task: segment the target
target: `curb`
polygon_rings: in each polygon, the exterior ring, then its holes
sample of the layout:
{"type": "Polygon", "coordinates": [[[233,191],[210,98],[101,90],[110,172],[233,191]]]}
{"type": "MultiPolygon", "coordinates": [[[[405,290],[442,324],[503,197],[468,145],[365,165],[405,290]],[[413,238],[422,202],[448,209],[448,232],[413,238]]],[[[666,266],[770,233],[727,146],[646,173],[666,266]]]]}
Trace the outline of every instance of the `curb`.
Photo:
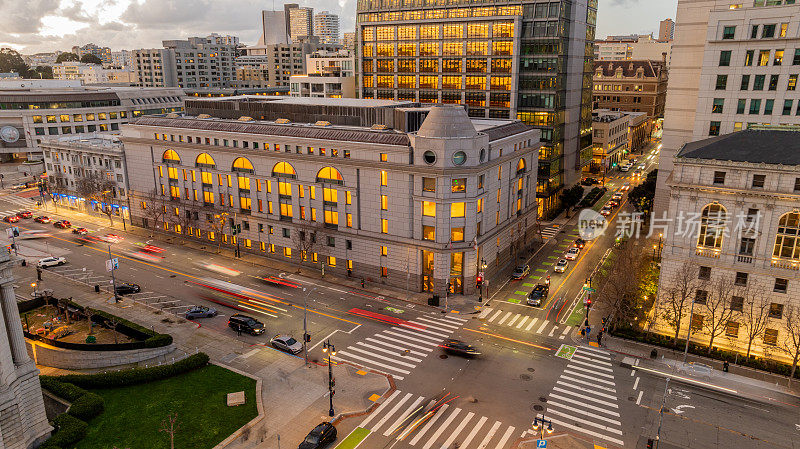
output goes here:
{"type": "MultiPolygon", "coordinates": [[[[349,418],[364,416],[374,411],[380,404],[379,402],[375,402],[362,411],[360,411],[340,414],[331,420],[331,424],[336,425],[349,418]]],[[[386,399],[397,389],[395,382],[392,376],[388,374],[379,372],[369,369],[365,371],[374,374],[384,376],[389,383],[389,388],[381,395],[381,399],[386,399]]],[[[349,362],[342,361],[337,363],[344,365],[345,364],[358,369],[365,369],[349,362]]]]}
{"type": "Polygon", "coordinates": [[[212,363],[249,378],[256,380],[256,402],[258,415],[250,421],[238,429],[213,448],[214,449],[222,449],[233,443],[246,431],[250,430],[262,421],[265,417],[265,413],[262,401],[262,380],[237,369],[221,363],[212,363]]]}

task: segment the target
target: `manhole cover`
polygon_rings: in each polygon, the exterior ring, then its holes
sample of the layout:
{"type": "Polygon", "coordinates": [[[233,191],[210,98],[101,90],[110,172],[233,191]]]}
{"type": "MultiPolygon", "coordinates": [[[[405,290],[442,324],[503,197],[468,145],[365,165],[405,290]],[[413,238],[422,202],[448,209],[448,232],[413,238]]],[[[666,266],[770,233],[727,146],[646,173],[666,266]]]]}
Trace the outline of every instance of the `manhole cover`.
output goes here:
{"type": "Polygon", "coordinates": [[[534,410],[538,412],[544,410],[544,407],[538,404],[535,404],[533,407],[534,410]]]}
{"type": "Polygon", "coordinates": [[[530,375],[526,374],[522,374],[518,377],[523,380],[526,381],[530,381],[532,377],[530,375]]]}
{"type": "Polygon", "coordinates": [[[545,397],[539,397],[539,401],[542,402],[547,402],[547,398],[545,397]]]}
{"type": "Polygon", "coordinates": [[[528,368],[527,371],[532,373],[536,371],[535,370],[534,368],[528,368]]]}
{"type": "Polygon", "coordinates": [[[631,396],[627,398],[629,402],[630,401],[635,401],[635,398],[631,396]]]}
{"type": "Polygon", "coordinates": [[[448,355],[444,354],[439,355],[439,358],[442,359],[447,359],[448,357],[448,355]]]}

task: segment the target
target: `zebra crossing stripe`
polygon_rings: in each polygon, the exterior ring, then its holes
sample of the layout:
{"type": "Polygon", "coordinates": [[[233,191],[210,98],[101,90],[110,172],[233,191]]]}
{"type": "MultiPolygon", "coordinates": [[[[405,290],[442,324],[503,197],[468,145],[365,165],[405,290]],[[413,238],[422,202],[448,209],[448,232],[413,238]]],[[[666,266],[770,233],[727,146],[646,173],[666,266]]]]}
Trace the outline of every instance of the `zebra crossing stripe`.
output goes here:
{"type": "MultiPolygon", "coordinates": [[[[623,434],[621,430],[604,425],[600,424],[570,415],[559,410],[558,409],[554,410],[548,407],[548,413],[553,414],[559,415],[570,420],[587,425],[616,434],[621,436],[623,434]]],[[[616,423],[620,425],[619,421],[612,420],[605,418],[604,421],[611,423],[616,423]]],[[[603,417],[594,416],[599,419],[603,417]]]]}
{"type": "Polygon", "coordinates": [[[424,400],[424,397],[419,396],[416,401],[412,403],[409,407],[400,414],[398,418],[393,424],[389,426],[383,434],[384,436],[388,436],[396,430],[416,407],[424,400]]]}
{"type": "Polygon", "coordinates": [[[613,364],[607,360],[593,358],[589,357],[585,354],[576,353],[573,357],[573,360],[577,359],[595,363],[600,365],[604,365],[609,367],[613,366],[613,364]]]}
{"type": "MultiPolygon", "coordinates": [[[[362,342],[357,342],[356,345],[363,346],[370,349],[392,355],[398,355],[397,353],[377,346],[372,345],[362,342]]],[[[402,355],[404,360],[409,360],[414,361],[418,363],[422,363],[422,359],[418,359],[407,355],[402,355]]]]}
{"type": "Polygon", "coordinates": [[[556,405],[558,404],[549,400],[551,398],[556,399],[573,404],[578,407],[583,408],[587,408],[616,417],[620,417],[620,413],[605,408],[599,407],[580,401],[559,395],[551,394],[548,399],[548,407],[554,405],[566,408],[569,406],[563,405],[556,405]]]}
{"type": "Polygon", "coordinates": [[[507,442],[511,436],[516,427],[510,426],[509,427],[495,448],[496,449],[503,449],[504,446],[507,442]]]}
{"type": "MultiPolygon", "coordinates": [[[[406,335],[401,334],[391,331],[387,330],[380,334],[376,334],[375,337],[384,338],[388,340],[392,341],[414,348],[429,352],[433,350],[432,348],[426,347],[421,346],[417,344],[407,343],[408,340],[418,342],[406,335]],[[394,335],[394,336],[402,340],[397,340],[382,334],[394,335]]],[[[422,343],[427,343],[426,341],[422,343]]]]}
{"type": "MultiPolygon", "coordinates": [[[[460,326],[454,324],[450,324],[440,323],[436,321],[421,317],[420,318],[416,318],[420,321],[421,321],[434,324],[438,326],[442,326],[445,328],[443,329],[438,329],[441,330],[447,330],[451,331],[458,330],[460,326]]],[[[411,322],[416,323],[416,320],[411,322]]],[[[419,323],[417,324],[421,324],[423,323],[419,323]]]]}
{"type": "Polygon", "coordinates": [[[550,419],[553,423],[563,427],[568,428],[581,433],[600,438],[607,441],[623,446],[624,442],[621,440],[611,437],[605,435],[597,432],[570,424],[562,420],[550,417],[550,419]]]}
{"type": "Polygon", "coordinates": [[[531,330],[532,328],[538,320],[538,318],[533,318],[532,320],[525,329],[526,332],[531,330]]]}
{"type": "Polygon", "coordinates": [[[583,360],[577,360],[573,357],[570,361],[570,365],[578,365],[596,369],[606,373],[598,373],[599,375],[603,375],[608,377],[613,378],[613,374],[605,374],[608,373],[613,373],[613,369],[605,366],[600,366],[582,361],[583,360]]]}
{"type": "Polygon", "coordinates": [[[536,332],[537,334],[541,334],[544,329],[546,328],[549,323],[549,320],[545,320],[540,327],[536,332]]]}
{"type": "Polygon", "coordinates": [[[419,333],[428,334],[441,338],[446,338],[450,335],[425,329],[420,329],[410,325],[404,323],[404,324],[399,325],[404,329],[409,329],[419,333]]]}
{"type": "MultiPolygon", "coordinates": [[[[374,365],[391,371],[395,371],[404,374],[410,374],[410,371],[405,370],[373,361],[373,360],[343,351],[338,351],[336,358],[346,361],[348,357],[349,358],[364,361],[361,363],[355,363],[357,364],[368,363],[364,366],[369,366],[374,365]],[[339,357],[343,354],[346,358],[339,357]]],[[[393,376],[397,378],[404,379],[401,377],[393,376]]]]}
{"type": "Polygon", "coordinates": [[[521,315],[521,314],[518,313],[513,317],[511,321],[509,321],[508,326],[512,326],[521,315]]]}
{"type": "Polygon", "coordinates": [[[498,325],[503,325],[503,324],[512,314],[512,312],[507,312],[503,317],[498,323],[498,325]]]}
{"type": "Polygon", "coordinates": [[[460,447],[467,448],[474,438],[475,436],[483,425],[489,419],[485,416],[482,416],[472,430],[467,436],[462,443],[460,447]]]}
{"type": "Polygon", "coordinates": [[[498,310],[496,314],[495,314],[487,321],[492,322],[503,312],[502,310],[498,310]]]}
{"type": "Polygon", "coordinates": [[[432,418],[428,422],[428,424],[424,426],[414,438],[410,441],[410,445],[414,446],[423,436],[427,432],[444,413],[449,407],[448,403],[441,406],[438,412],[434,414],[432,418]]]}
{"type": "Polygon", "coordinates": [[[522,327],[525,323],[528,318],[529,318],[528,316],[524,316],[522,320],[520,320],[516,327],[518,329],[522,327]]]}
{"type": "Polygon", "coordinates": [[[488,307],[484,307],[481,311],[477,318],[480,319],[485,319],[493,310],[492,308],[488,307]]]}
{"type": "Polygon", "coordinates": [[[606,387],[594,384],[590,382],[580,379],[570,377],[563,375],[559,378],[565,380],[589,386],[600,390],[605,391],[616,394],[617,392],[615,388],[606,387]]]}
{"type": "Polygon", "coordinates": [[[375,425],[372,429],[372,432],[377,432],[380,427],[391,418],[392,415],[407,401],[412,397],[412,393],[407,393],[392,409],[388,411],[384,417],[380,420],[375,425]]]}
{"type": "Polygon", "coordinates": [[[395,390],[391,395],[382,402],[376,410],[372,413],[361,423],[359,427],[366,428],[367,424],[376,416],[386,408],[396,397],[400,395],[401,392],[399,390],[395,390]]]}
{"type": "Polygon", "coordinates": [[[416,365],[411,363],[403,362],[399,361],[394,358],[389,357],[373,353],[364,349],[354,346],[350,346],[346,349],[349,351],[355,351],[358,353],[364,354],[369,356],[390,362],[395,364],[412,368],[416,367],[416,365]]]}
{"type": "Polygon", "coordinates": [[[490,432],[486,435],[484,439],[478,447],[478,449],[485,449],[489,443],[489,442],[493,436],[494,436],[501,424],[501,422],[500,421],[496,421],[492,427],[491,426],[490,432]]]}
{"type": "MultiPolygon", "coordinates": [[[[409,349],[405,347],[399,346],[385,342],[381,340],[378,340],[374,338],[366,338],[365,340],[369,342],[396,349],[402,351],[408,351],[408,353],[423,357],[427,357],[427,354],[409,349]]],[[[432,350],[426,348],[428,351],[432,350]]]]}
{"type": "Polygon", "coordinates": [[[468,412],[466,416],[462,421],[451,434],[449,438],[443,443],[442,447],[447,447],[448,449],[458,435],[464,428],[469,421],[470,421],[475,414],[472,412],[468,412]]]}
{"type": "Polygon", "coordinates": [[[422,343],[426,343],[430,345],[437,345],[444,337],[438,337],[424,334],[401,327],[395,327],[394,330],[398,332],[412,336],[420,340],[417,340],[422,343]]]}
{"type": "Polygon", "coordinates": [[[459,413],[460,413],[461,409],[459,408],[455,408],[442,425],[436,430],[432,436],[428,441],[423,447],[422,449],[430,449],[438,438],[450,424],[459,413]]]}
{"type": "Polygon", "coordinates": [[[598,382],[613,386],[615,385],[613,381],[603,379],[599,379],[595,377],[593,377],[599,373],[594,373],[588,374],[581,372],[569,371],[570,369],[569,367],[562,372],[565,374],[579,377],[580,378],[585,378],[595,381],[593,382],[598,382]]]}
{"type": "Polygon", "coordinates": [[[587,351],[591,353],[593,353],[609,358],[610,353],[604,350],[597,349],[590,346],[582,346],[577,349],[580,351],[587,351]]]}
{"type": "MultiPolygon", "coordinates": [[[[573,385],[559,380],[555,384],[592,394],[600,397],[612,400],[617,400],[617,396],[598,392],[577,385],[573,385]]],[[[579,397],[613,407],[618,408],[618,404],[611,402],[607,402],[600,399],[557,387],[553,387],[553,391],[557,391],[563,393],[579,397]]]]}

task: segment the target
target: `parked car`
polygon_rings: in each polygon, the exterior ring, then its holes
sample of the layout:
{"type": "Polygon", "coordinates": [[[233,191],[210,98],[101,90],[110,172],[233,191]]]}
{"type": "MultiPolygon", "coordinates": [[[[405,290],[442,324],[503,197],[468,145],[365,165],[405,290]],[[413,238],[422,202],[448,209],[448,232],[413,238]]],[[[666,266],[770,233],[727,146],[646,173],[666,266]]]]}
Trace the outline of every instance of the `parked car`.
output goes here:
{"type": "Polygon", "coordinates": [[[573,246],[580,249],[584,248],[586,241],[580,238],[578,238],[573,242],[573,246]]]}
{"type": "Polygon", "coordinates": [[[41,268],[45,268],[53,266],[59,266],[67,263],[67,259],[64,257],[49,256],[51,257],[41,258],[37,263],[37,266],[41,268]]]}
{"type": "Polygon", "coordinates": [[[32,218],[33,215],[31,211],[24,211],[17,213],[17,217],[22,218],[28,219],[32,218]]]}
{"type": "Polygon", "coordinates": [[[193,306],[186,310],[185,315],[185,319],[210,318],[216,316],[218,312],[216,309],[203,306],[193,306]]]}
{"type": "Polygon", "coordinates": [[[576,260],[580,252],[579,248],[575,247],[571,248],[565,253],[564,258],[568,260],[576,260]]]}
{"type": "Polygon", "coordinates": [[[554,271],[556,272],[563,273],[566,271],[569,262],[565,259],[560,259],[556,264],[554,267],[554,271]]]}
{"type": "Polygon", "coordinates": [[[76,228],[72,229],[72,233],[74,234],[81,235],[87,235],[89,234],[89,230],[83,227],[79,227],[81,228],[76,228]]]}
{"type": "Polygon", "coordinates": [[[71,223],[67,220],[60,220],[53,223],[53,226],[57,228],[64,229],[71,228],[71,223]]]}
{"type": "Polygon", "coordinates": [[[477,356],[481,354],[475,347],[464,342],[459,340],[453,339],[448,339],[443,342],[441,346],[447,354],[457,355],[465,357],[473,357],[477,356]]]}
{"type": "Polygon", "coordinates": [[[39,216],[34,219],[35,222],[46,224],[52,222],[52,219],[50,217],[46,216],[39,216]]]}
{"type": "Polygon", "coordinates": [[[511,276],[513,280],[519,280],[523,278],[529,274],[530,272],[530,267],[529,265],[526,265],[522,266],[517,266],[511,276]]]}
{"type": "Polygon", "coordinates": [[[589,186],[600,183],[596,178],[586,177],[588,178],[584,178],[581,182],[581,184],[585,186],[589,186]]]}
{"type": "Polygon", "coordinates": [[[3,218],[3,221],[10,223],[16,223],[19,221],[19,217],[15,215],[11,215],[3,218]]]}
{"type": "Polygon", "coordinates": [[[117,284],[116,289],[116,294],[123,295],[139,293],[142,290],[138,284],[130,283],[120,283],[122,284],[117,284]]]}
{"type": "Polygon", "coordinates": [[[537,284],[534,288],[529,294],[526,301],[529,306],[537,307],[541,307],[544,301],[547,297],[549,292],[549,286],[542,284],[537,284]]]}
{"type": "Polygon", "coordinates": [[[337,430],[330,422],[323,422],[315,427],[305,438],[298,447],[298,449],[321,449],[325,447],[336,440],[337,436],[337,430]]]}
{"type": "Polygon", "coordinates": [[[293,354],[297,354],[303,351],[303,344],[292,337],[287,335],[275,335],[270,341],[271,345],[277,349],[286,352],[293,354]]]}
{"type": "Polygon", "coordinates": [[[232,329],[243,332],[249,333],[253,335],[259,335],[265,332],[264,324],[251,317],[237,313],[229,317],[228,324],[232,329]]]}

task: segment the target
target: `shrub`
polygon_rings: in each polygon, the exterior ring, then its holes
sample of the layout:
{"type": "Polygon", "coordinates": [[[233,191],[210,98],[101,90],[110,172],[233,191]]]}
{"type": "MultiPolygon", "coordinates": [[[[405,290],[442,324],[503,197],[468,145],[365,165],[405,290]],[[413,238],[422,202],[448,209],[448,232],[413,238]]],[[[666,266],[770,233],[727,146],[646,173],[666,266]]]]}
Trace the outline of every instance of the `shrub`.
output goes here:
{"type": "Polygon", "coordinates": [[[88,426],[87,423],[69,414],[63,414],[53,419],[53,424],[55,431],[49,439],[39,447],[42,449],[59,449],[62,447],[68,447],[78,442],[86,436],[88,426]]]}
{"type": "Polygon", "coordinates": [[[168,334],[157,334],[145,340],[145,347],[150,348],[154,348],[167,346],[172,344],[173,340],[172,336],[168,334]]]}
{"type": "MultiPolygon", "coordinates": [[[[107,321],[112,321],[116,322],[118,326],[130,329],[135,334],[133,337],[145,338],[144,343],[145,347],[150,348],[163,347],[172,344],[173,340],[172,336],[168,334],[163,334],[157,333],[150,329],[135,323],[106,312],[92,308],[93,321],[99,322],[103,323],[107,321]]],[[[67,301],[68,304],[81,310],[84,310],[84,307],[72,301],[67,301]]]]}
{"type": "Polygon", "coordinates": [[[73,416],[82,420],[86,421],[98,415],[104,411],[104,401],[102,397],[94,393],[85,390],[73,384],[61,381],[57,378],[43,376],[41,379],[41,386],[56,396],[71,402],[68,413],[73,416]]]}

